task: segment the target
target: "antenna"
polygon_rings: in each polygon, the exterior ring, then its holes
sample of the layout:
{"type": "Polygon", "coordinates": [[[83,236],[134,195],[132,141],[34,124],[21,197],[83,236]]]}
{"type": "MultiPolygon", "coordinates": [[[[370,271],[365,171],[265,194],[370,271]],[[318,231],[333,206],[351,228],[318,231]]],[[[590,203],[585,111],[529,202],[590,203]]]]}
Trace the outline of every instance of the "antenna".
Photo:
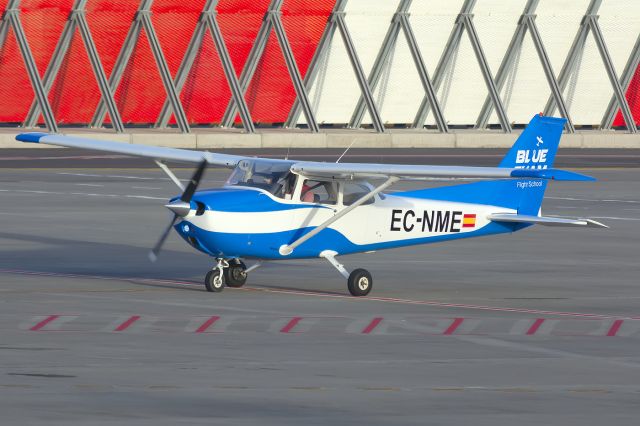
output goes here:
{"type": "Polygon", "coordinates": [[[342,154],[336,161],[336,163],[340,163],[339,162],[343,157],[349,150],[352,147],[356,140],[356,138],[355,137],[351,143],[342,154]]]}

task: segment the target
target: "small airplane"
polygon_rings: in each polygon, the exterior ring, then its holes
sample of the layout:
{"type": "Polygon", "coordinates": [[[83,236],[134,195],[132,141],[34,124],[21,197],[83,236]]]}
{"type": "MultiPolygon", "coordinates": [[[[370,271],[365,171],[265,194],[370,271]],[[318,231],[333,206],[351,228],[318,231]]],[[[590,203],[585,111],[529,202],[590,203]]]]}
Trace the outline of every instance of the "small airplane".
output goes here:
{"type": "Polygon", "coordinates": [[[316,162],[258,158],[97,140],[44,133],[22,133],[15,138],[19,141],[98,150],[151,158],[183,192],[170,200],[166,206],[174,215],[149,256],[155,261],[172,228],[192,247],[216,259],[215,265],[205,278],[205,288],[212,293],[222,291],[225,286],[240,287],[244,285],[250,272],[268,260],[324,258],[346,278],[349,292],[354,296],[365,296],[372,290],[373,278],[367,270],[359,268],[349,272],[336,258],[343,255],[519,231],[534,224],[553,226],[607,227],[591,219],[542,216],[541,206],[548,181],[595,181],[593,177],[552,168],[566,119],[535,115],[497,167],[483,167],[316,162]],[[480,180],[454,185],[390,193],[384,191],[400,180],[437,180],[442,178],[480,180]],[[219,189],[197,190],[208,165],[233,169],[225,185],[219,189]],[[171,161],[198,164],[186,188],[164,162],[171,161]],[[248,268],[242,259],[253,259],[257,262],[248,268]]]}

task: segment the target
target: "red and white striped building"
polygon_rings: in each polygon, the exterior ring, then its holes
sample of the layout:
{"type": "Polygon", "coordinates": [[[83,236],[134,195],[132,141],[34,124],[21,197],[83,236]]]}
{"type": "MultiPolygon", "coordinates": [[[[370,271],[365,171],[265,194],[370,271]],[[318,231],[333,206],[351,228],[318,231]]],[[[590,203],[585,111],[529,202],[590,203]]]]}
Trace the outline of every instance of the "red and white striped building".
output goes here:
{"type": "Polygon", "coordinates": [[[243,126],[249,133],[260,127],[296,126],[316,131],[324,127],[371,127],[380,132],[389,127],[412,127],[446,131],[458,128],[498,128],[508,131],[527,122],[536,112],[568,116],[571,126],[566,130],[611,128],[635,133],[640,119],[640,9],[634,0],[134,0],[0,0],[0,11],[4,11],[0,32],[0,126],[44,126],[53,131],[65,126],[115,128],[176,126],[184,133],[197,126],[243,126]]]}

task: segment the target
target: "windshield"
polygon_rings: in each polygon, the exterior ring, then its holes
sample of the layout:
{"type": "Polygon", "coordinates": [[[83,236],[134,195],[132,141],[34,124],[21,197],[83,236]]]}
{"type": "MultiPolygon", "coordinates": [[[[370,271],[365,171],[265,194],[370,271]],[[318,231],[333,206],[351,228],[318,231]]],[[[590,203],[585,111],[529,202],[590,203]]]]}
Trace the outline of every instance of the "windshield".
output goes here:
{"type": "Polygon", "coordinates": [[[285,198],[286,194],[292,194],[295,182],[295,176],[290,171],[291,163],[282,161],[275,161],[252,159],[244,159],[239,162],[225,184],[231,186],[245,186],[263,189],[279,197],[285,198]]]}

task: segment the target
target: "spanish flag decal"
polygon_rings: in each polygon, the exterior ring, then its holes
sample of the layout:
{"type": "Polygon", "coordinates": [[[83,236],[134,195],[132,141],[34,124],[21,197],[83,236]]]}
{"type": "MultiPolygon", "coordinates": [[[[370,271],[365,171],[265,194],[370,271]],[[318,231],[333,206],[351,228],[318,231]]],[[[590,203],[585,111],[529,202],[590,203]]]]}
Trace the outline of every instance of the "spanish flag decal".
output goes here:
{"type": "Polygon", "coordinates": [[[463,219],[462,227],[465,228],[471,228],[475,227],[476,221],[476,214],[464,214],[463,219]]]}

